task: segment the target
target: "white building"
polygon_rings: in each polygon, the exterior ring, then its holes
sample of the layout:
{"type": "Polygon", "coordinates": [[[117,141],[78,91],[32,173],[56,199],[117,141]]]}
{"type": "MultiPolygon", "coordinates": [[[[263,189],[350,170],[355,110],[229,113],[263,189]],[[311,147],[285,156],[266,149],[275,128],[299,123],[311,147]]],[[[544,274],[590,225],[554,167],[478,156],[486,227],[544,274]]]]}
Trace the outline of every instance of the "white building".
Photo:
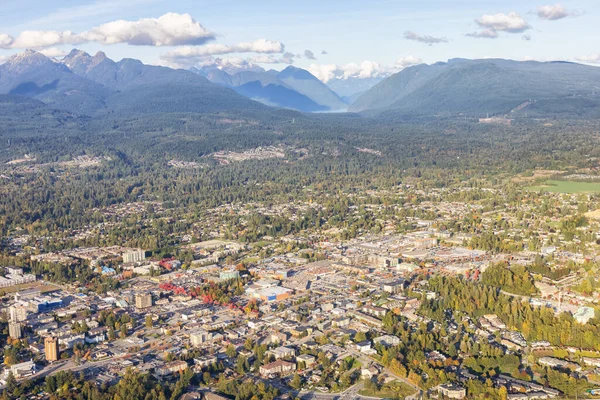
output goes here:
{"type": "Polygon", "coordinates": [[[146,256],[145,255],[145,251],[140,249],[136,249],[138,250],[134,250],[123,253],[122,257],[124,263],[130,263],[139,262],[145,260],[146,256]]]}
{"type": "Polygon", "coordinates": [[[36,367],[33,361],[25,362],[13,365],[5,369],[5,375],[8,376],[12,372],[13,376],[19,378],[34,375],[36,371],[36,367]]]}
{"type": "Polygon", "coordinates": [[[586,324],[590,319],[594,318],[595,314],[595,312],[593,308],[589,307],[580,307],[573,315],[574,319],[578,322],[582,324],[586,324]]]}

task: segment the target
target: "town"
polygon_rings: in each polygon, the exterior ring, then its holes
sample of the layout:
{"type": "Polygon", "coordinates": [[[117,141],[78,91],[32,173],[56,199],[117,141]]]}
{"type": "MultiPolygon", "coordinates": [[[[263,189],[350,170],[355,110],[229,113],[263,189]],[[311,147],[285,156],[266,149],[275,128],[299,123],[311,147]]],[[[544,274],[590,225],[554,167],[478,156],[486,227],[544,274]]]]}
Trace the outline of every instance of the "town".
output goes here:
{"type": "Polygon", "coordinates": [[[345,219],[327,218],[328,207],[317,195],[313,201],[282,204],[229,204],[206,211],[202,220],[178,219],[164,204],[150,202],[96,210],[107,222],[54,238],[35,238],[26,234],[5,239],[11,256],[4,258],[0,283],[6,340],[2,385],[12,390],[22,382],[40,380],[50,388],[54,378],[68,373],[104,388],[119,383],[127,373],[150,374],[157,382],[173,382],[189,373],[193,378],[185,399],[242,396],[228,382],[268,386],[268,395],[307,399],[396,398],[466,398],[489,392],[502,399],[536,399],[595,394],[600,384],[600,351],[599,334],[596,237],[600,224],[593,210],[600,207],[600,198],[590,194],[567,195],[522,191],[518,201],[497,202],[502,198],[495,189],[422,190],[405,184],[395,192],[349,193],[345,219]],[[161,254],[146,248],[111,245],[82,246],[98,236],[106,236],[133,216],[182,228],[171,235],[172,251],[161,254]],[[272,229],[274,217],[297,223],[320,215],[302,231],[286,234],[272,229]],[[258,215],[268,222],[255,222],[258,215]]]}

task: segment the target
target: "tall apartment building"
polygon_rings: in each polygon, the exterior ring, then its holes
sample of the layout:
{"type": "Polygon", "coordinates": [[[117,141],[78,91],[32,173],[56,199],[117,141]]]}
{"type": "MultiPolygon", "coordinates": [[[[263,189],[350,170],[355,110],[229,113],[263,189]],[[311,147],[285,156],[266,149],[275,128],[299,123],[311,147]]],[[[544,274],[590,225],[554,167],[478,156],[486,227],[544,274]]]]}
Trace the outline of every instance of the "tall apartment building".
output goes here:
{"type": "Polygon", "coordinates": [[[153,303],[152,302],[152,297],[150,293],[139,293],[135,295],[135,305],[137,309],[143,309],[151,307],[153,303]]]}
{"type": "Polygon", "coordinates": [[[145,250],[141,250],[137,249],[139,250],[131,251],[122,254],[123,262],[126,263],[130,263],[143,261],[145,258],[145,250]]]}
{"type": "Polygon", "coordinates": [[[13,321],[9,321],[9,336],[13,339],[20,339],[22,336],[22,327],[21,323],[13,321]]]}
{"type": "Polygon", "coordinates": [[[46,360],[50,362],[57,361],[58,359],[59,352],[58,345],[58,339],[53,337],[46,337],[44,341],[45,353],[46,360]]]}
{"type": "Polygon", "coordinates": [[[11,321],[18,322],[22,322],[26,320],[27,318],[27,307],[24,305],[14,305],[9,308],[9,318],[11,321]]]}

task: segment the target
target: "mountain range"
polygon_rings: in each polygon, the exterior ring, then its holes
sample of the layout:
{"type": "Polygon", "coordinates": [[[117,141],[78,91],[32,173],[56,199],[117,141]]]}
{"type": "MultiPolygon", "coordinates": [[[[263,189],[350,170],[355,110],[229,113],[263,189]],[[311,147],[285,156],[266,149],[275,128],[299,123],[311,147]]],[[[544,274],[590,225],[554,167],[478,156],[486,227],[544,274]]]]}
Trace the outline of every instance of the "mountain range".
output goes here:
{"type": "Polygon", "coordinates": [[[293,109],[305,112],[343,111],[349,106],[340,97],[325,84],[307,71],[293,66],[290,66],[281,71],[256,69],[231,73],[227,73],[224,69],[211,68],[191,69],[214,83],[228,87],[247,97],[268,105],[293,109]]]}
{"type": "Polygon", "coordinates": [[[350,111],[382,116],[415,116],[458,115],[479,116],[505,114],[513,112],[555,113],[563,111],[571,113],[592,112],[597,114],[600,104],[600,68],[567,62],[554,62],[516,61],[500,59],[468,60],[464,59],[452,59],[447,62],[430,65],[423,64],[407,68],[387,78],[374,86],[361,96],[349,107],[350,111]]]}
{"type": "MultiPolygon", "coordinates": [[[[278,111],[270,106],[308,112],[349,111],[370,117],[395,119],[454,116],[482,117],[511,115],[600,117],[600,68],[567,62],[522,62],[499,59],[472,60],[455,59],[430,65],[423,64],[407,68],[379,82],[375,79],[358,80],[353,78],[329,81],[327,85],[305,70],[289,66],[282,71],[266,70],[259,67],[246,70],[227,71],[219,68],[206,68],[187,70],[147,65],[137,60],[127,58],[116,63],[101,52],[93,56],[79,50],[73,50],[59,62],[35,51],[29,50],[12,57],[0,67],[0,91],[3,106],[0,113],[10,113],[12,105],[20,112],[29,107],[37,112],[42,107],[93,117],[106,114],[123,115],[157,113],[233,113],[264,117],[278,111]],[[22,101],[25,97],[39,102],[22,101]]],[[[66,116],[57,113],[63,121],[66,116]]]]}
{"type": "Polygon", "coordinates": [[[0,93],[12,96],[24,96],[39,100],[53,108],[88,115],[108,112],[127,113],[182,112],[208,113],[234,111],[255,112],[267,112],[269,108],[238,94],[233,90],[212,83],[205,78],[189,71],[146,65],[137,60],[125,59],[118,62],[109,59],[101,52],[93,56],[75,49],[60,61],[49,58],[38,52],[28,50],[12,57],[0,67],[0,93]]]}

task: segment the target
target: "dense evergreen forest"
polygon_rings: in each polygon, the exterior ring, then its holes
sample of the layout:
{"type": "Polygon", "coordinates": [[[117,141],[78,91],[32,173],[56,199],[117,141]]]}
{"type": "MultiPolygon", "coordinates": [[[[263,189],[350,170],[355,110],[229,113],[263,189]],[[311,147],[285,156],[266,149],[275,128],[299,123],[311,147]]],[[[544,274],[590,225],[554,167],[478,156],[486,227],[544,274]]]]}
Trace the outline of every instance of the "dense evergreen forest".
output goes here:
{"type": "Polygon", "coordinates": [[[25,107],[19,104],[2,104],[0,115],[0,161],[2,165],[0,211],[2,235],[18,227],[41,232],[71,229],[100,221],[100,217],[90,210],[115,204],[146,200],[165,202],[169,206],[199,212],[224,203],[261,201],[268,198],[274,202],[307,197],[307,188],[314,194],[322,191],[385,189],[409,182],[421,187],[451,187],[483,179],[492,183],[536,168],[555,169],[593,166],[600,146],[597,121],[554,121],[518,120],[511,126],[482,125],[472,120],[438,120],[398,123],[372,120],[354,115],[304,115],[284,110],[272,111],[266,115],[228,114],[161,113],[148,115],[108,114],[100,118],[81,117],[41,107],[25,107]],[[227,163],[223,165],[210,155],[220,151],[246,151],[261,146],[277,146],[285,151],[285,157],[227,163]],[[89,168],[67,168],[63,163],[83,155],[107,158],[100,165],[89,168]],[[6,163],[27,154],[35,158],[36,172],[27,171],[6,163]],[[167,165],[171,159],[199,163],[197,168],[176,169],[167,165]]]}

